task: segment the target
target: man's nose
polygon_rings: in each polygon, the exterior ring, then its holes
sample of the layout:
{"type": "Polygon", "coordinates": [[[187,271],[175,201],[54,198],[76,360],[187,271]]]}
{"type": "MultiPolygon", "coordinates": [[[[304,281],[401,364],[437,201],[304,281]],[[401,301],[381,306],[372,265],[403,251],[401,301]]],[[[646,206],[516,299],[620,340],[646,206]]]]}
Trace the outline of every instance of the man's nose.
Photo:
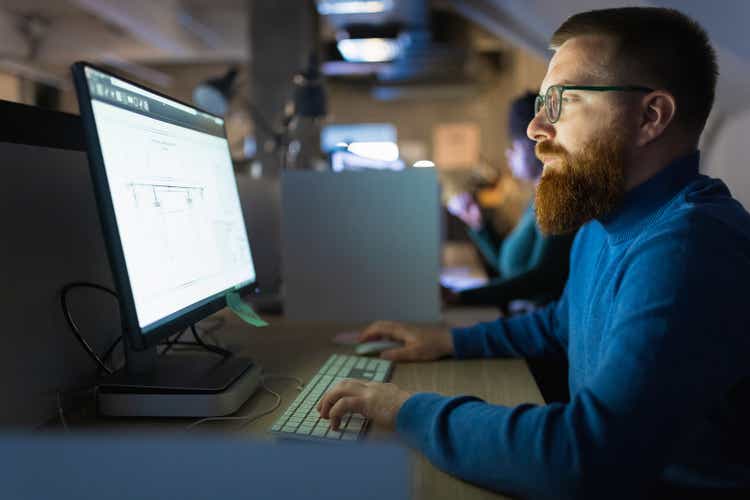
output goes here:
{"type": "Polygon", "coordinates": [[[555,131],[554,127],[547,119],[544,109],[540,109],[540,111],[536,114],[527,127],[527,136],[532,140],[539,142],[552,139],[555,137],[555,131]]]}

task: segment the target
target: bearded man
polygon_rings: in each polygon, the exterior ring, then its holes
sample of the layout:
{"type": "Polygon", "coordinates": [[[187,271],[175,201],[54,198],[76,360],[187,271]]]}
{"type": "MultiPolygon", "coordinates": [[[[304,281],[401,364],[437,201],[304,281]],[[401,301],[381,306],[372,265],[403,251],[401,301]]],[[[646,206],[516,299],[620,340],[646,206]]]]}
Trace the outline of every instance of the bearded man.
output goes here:
{"type": "Polygon", "coordinates": [[[321,399],[318,409],[336,428],[342,415],[354,411],[392,428],[408,443],[425,454],[437,466],[464,479],[505,493],[534,498],[661,498],[679,493],[675,498],[720,498],[746,495],[750,473],[750,322],[746,318],[750,272],[750,217],[722,182],[699,174],[698,141],[713,103],[718,70],[715,56],[704,30],[678,11],[658,8],[624,8],[585,12],[569,18],[553,35],[551,60],[527,132],[545,169],[535,197],[540,229],[555,234],[580,228],[572,248],[569,278],[561,300],[529,315],[450,330],[431,330],[380,321],[362,332],[361,341],[384,337],[404,341],[404,347],[384,352],[383,357],[398,361],[434,360],[444,356],[539,358],[564,354],[569,360],[570,403],[539,406],[526,404],[512,408],[488,404],[474,397],[410,393],[390,384],[343,381],[321,399]]]}

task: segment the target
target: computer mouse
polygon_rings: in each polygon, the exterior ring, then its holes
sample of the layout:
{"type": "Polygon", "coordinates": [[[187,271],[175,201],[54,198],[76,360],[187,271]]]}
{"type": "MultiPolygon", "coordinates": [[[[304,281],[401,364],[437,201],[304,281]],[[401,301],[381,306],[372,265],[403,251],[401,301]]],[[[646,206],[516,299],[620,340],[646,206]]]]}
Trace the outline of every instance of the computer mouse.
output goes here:
{"type": "Polygon", "coordinates": [[[383,351],[394,348],[402,347],[404,343],[399,341],[384,340],[380,341],[374,341],[362,343],[356,346],[355,351],[357,355],[376,355],[383,351]]]}

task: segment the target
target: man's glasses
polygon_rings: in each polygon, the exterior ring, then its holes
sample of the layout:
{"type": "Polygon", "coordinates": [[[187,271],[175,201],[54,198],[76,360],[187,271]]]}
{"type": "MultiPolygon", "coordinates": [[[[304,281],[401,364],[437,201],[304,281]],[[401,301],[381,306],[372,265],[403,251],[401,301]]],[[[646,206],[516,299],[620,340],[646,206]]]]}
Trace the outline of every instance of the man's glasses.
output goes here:
{"type": "Polygon", "coordinates": [[[547,118],[550,123],[556,123],[561,115],[564,90],[573,90],[598,91],[602,92],[607,91],[625,91],[652,92],[654,89],[642,86],[590,86],[568,85],[553,85],[548,87],[545,95],[538,95],[535,100],[535,116],[544,106],[547,118]]]}

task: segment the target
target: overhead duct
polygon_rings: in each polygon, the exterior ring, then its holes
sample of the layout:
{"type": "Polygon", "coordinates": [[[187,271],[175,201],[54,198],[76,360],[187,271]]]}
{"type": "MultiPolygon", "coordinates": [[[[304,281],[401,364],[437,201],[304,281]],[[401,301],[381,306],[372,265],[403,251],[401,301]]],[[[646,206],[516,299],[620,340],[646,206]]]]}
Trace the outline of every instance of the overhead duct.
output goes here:
{"type": "Polygon", "coordinates": [[[467,35],[468,23],[453,12],[442,11],[438,20],[434,19],[437,14],[430,11],[427,0],[406,0],[393,3],[392,9],[374,14],[347,14],[323,16],[341,50],[343,41],[356,40],[361,49],[368,48],[373,50],[369,55],[363,52],[356,56],[344,54],[345,58],[335,59],[336,54],[331,53],[329,59],[322,64],[322,71],[327,77],[363,80],[368,77],[373,85],[373,97],[382,100],[413,98],[463,96],[476,91],[478,87],[496,74],[496,64],[471,46],[467,35]]]}

